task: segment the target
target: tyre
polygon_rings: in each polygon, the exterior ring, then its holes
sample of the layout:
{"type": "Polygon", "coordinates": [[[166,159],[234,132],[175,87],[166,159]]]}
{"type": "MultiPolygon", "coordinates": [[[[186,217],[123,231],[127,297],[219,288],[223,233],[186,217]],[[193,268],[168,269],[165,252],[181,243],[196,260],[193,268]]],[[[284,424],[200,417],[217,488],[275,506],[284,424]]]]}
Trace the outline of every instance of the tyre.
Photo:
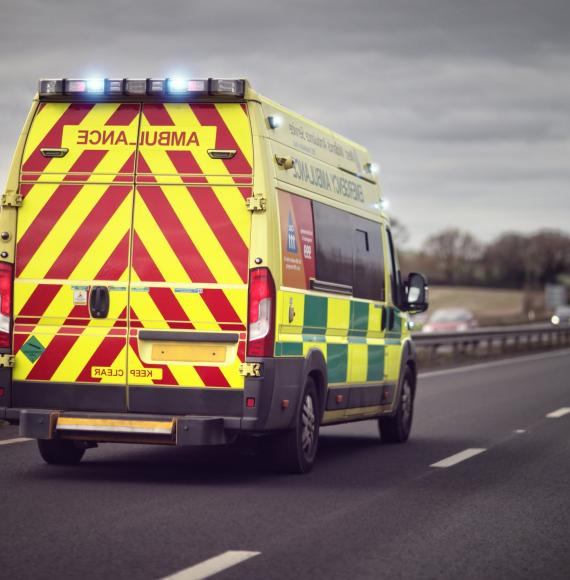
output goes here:
{"type": "Polygon", "coordinates": [[[40,454],[46,463],[56,465],[73,465],[80,462],[85,452],[85,448],[79,447],[72,441],[68,440],[59,440],[57,439],[45,440],[40,439],[37,441],[40,454]]]}
{"type": "Polygon", "coordinates": [[[300,407],[298,411],[294,428],[283,433],[275,434],[270,437],[270,451],[273,464],[282,472],[299,474],[308,473],[313,467],[317,453],[320,422],[319,404],[316,386],[313,379],[309,377],[306,382],[300,407]]]}
{"type": "Polygon", "coordinates": [[[379,429],[382,442],[389,443],[403,443],[407,441],[410,435],[413,417],[414,394],[413,385],[413,375],[409,366],[406,367],[402,381],[401,393],[396,411],[393,416],[378,418],[379,429]]]}

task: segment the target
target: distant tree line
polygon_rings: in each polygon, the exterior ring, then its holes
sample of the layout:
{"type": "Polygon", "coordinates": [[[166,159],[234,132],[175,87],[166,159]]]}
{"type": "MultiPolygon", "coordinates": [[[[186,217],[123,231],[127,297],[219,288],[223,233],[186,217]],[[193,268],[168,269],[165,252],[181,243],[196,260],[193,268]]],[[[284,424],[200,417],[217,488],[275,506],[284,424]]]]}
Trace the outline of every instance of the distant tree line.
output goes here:
{"type": "Polygon", "coordinates": [[[420,271],[425,273],[431,283],[453,285],[470,285],[496,287],[538,289],[549,283],[562,282],[570,276],[570,236],[561,231],[545,229],[528,235],[512,232],[504,233],[488,244],[482,243],[471,234],[456,228],[450,228],[429,237],[419,251],[401,250],[409,238],[406,228],[397,219],[392,228],[396,242],[400,247],[400,261],[403,272],[420,271]]]}

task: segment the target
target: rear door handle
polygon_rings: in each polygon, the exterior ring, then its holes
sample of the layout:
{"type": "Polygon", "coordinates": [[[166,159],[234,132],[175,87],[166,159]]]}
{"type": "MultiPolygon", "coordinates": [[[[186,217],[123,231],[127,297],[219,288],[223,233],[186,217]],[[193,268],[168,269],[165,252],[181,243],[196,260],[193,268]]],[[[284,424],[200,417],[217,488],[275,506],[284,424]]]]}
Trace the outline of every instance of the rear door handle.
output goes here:
{"type": "Polygon", "coordinates": [[[91,317],[100,319],[107,318],[109,312],[110,302],[109,289],[105,286],[94,286],[91,288],[89,304],[91,317]]]}

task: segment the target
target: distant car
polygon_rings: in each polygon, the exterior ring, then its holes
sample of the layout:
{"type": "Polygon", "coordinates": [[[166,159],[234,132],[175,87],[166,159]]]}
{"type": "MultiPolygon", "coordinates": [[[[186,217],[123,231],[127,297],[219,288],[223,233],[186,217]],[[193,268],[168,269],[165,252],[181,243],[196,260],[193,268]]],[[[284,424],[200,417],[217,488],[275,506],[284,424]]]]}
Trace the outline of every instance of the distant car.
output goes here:
{"type": "Polygon", "coordinates": [[[423,332],[462,332],[470,330],[477,327],[478,323],[473,314],[470,310],[461,308],[436,309],[423,327],[423,332]]]}
{"type": "Polygon", "coordinates": [[[557,306],[554,314],[551,318],[552,324],[557,325],[566,324],[570,324],[570,305],[557,306]]]}

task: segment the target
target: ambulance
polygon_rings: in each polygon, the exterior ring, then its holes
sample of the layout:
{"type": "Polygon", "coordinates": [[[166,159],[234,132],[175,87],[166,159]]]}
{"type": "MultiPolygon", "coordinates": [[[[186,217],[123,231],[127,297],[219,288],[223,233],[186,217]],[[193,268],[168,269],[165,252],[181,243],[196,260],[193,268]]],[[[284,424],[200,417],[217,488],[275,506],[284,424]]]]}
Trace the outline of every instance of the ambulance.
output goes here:
{"type": "Polygon", "coordinates": [[[320,426],[370,419],[377,421],[383,442],[406,442],[410,433],[417,379],[416,357],[407,324],[407,313],[427,309],[427,280],[419,273],[402,279],[374,165],[365,148],[259,95],[244,79],[157,79],[43,79],[18,142],[8,181],[0,203],[0,418],[19,422],[22,436],[37,439],[40,454],[48,464],[77,464],[87,449],[108,442],[188,446],[229,444],[242,437],[261,438],[270,459],[287,472],[307,473],[315,462],[320,426]]]}

